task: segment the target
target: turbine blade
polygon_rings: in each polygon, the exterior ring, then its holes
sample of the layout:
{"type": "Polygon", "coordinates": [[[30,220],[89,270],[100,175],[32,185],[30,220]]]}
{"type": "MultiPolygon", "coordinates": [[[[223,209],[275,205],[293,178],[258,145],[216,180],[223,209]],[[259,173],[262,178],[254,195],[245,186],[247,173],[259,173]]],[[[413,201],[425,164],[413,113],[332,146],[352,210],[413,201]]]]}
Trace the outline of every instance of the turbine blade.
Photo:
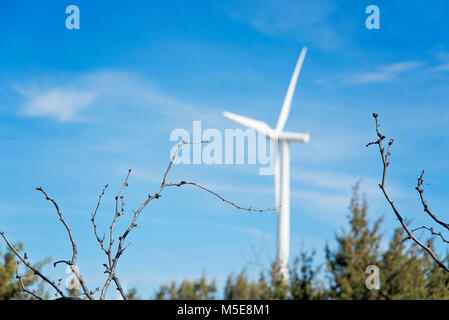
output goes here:
{"type": "Polygon", "coordinates": [[[310,132],[308,131],[305,133],[285,132],[280,132],[279,134],[279,138],[280,140],[295,141],[299,142],[308,143],[310,139],[310,132]]]}
{"type": "Polygon", "coordinates": [[[276,127],[276,131],[282,131],[288,118],[289,113],[294,93],[298,77],[300,73],[303,62],[307,51],[307,47],[303,47],[291,79],[285,98],[283,104],[281,111],[276,127]]]}
{"type": "Polygon", "coordinates": [[[224,113],[223,111],[223,116],[237,123],[247,127],[258,131],[268,136],[271,136],[271,132],[273,131],[267,124],[261,121],[256,120],[239,115],[225,111],[224,113]]]}

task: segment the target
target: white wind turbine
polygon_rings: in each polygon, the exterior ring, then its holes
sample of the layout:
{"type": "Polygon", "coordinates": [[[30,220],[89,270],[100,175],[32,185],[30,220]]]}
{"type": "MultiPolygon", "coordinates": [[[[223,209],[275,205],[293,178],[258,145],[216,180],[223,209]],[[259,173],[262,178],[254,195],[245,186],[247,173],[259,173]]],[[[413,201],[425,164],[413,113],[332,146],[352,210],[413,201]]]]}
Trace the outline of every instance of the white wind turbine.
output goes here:
{"type": "Polygon", "coordinates": [[[279,118],[275,129],[273,129],[263,122],[228,112],[224,111],[223,116],[249,128],[256,130],[264,134],[274,142],[275,146],[275,166],[274,170],[275,186],[275,203],[279,211],[278,230],[278,249],[277,258],[283,278],[288,280],[288,264],[290,244],[290,160],[289,141],[308,143],[309,139],[309,132],[304,133],[284,132],[283,130],[288,117],[298,77],[307,51],[305,46],[301,52],[292,77],[284,100],[279,118]],[[282,143],[282,154],[279,153],[279,143],[282,143]]]}

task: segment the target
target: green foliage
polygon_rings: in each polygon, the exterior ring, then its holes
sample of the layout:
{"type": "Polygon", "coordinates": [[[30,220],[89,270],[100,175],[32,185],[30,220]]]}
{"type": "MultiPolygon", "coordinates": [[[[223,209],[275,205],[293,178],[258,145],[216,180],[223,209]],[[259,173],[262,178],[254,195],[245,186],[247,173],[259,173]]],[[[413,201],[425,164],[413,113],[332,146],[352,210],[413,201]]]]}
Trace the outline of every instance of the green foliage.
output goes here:
{"type": "Polygon", "coordinates": [[[199,280],[191,282],[188,280],[184,280],[178,287],[174,281],[168,286],[166,285],[162,286],[156,294],[156,298],[160,300],[170,299],[171,300],[210,300],[215,298],[216,289],[215,280],[208,284],[204,274],[199,280]]]}
{"type": "Polygon", "coordinates": [[[260,274],[259,282],[251,282],[249,279],[244,268],[235,278],[233,274],[231,274],[226,281],[225,294],[224,298],[231,300],[270,299],[272,295],[271,292],[272,290],[269,283],[266,282],[265,278],[263,273],[260,274]]]}
{"type": "MultiPolygon", "coordinates": [[[[265,272],[261,272],[257,281],[250,280],[245,269],[241,271],[238,275],[231,274],[227,279],[223,298],[231,300],[270,299],[282,300],[287,299],[320,299],[325,297],[325,291],[317,280],[317,276],[320,269],[313,269],[313,260],[314,254],[310,255],[304,252],[296,260],[291,272],[290,281],[284,281],[280,275],[280,269],[276,263],[273,263],[270,269],[265,272]]],[[[192,283],[186,279],[178,287],[174,281],[169,286],[163,285],[156,294],[156,299],[189,299],[193,300],[202,299],[218,299],[215,282],[208,285],[204,275],[200,280],[192,283]]]]}
{"type": "Polygon", "coordinates": [[[299,257],[296,257],[294,261],[293,267],[290,272],[290,297],[295,300],[315,300],[326,299],[328,293],[324,288],[323,280],[319,280],[318,277],[321,271],[321,266],[314,267],[313,262],[316,252],[314,251],[309,255],[306,251],[302,251],[299,257]]]}
{"type": "Polygon", "coordinates": [[[367,210],[367,203],[364,198],[361,202],[358,193],[358,186],[355,186],[349,209],[350,213],[348,218],[350,227],[349,231],[342,229],[341,235],[336,235],[336,239],[338,248],[332,252],[327,245],[325,249],[328,270],[330,274],[330,298],[335,299],[374,299],[378,298],[378,294],[377,290],[370,290],[366,288],[365,283],[367,276],[365,272],[367,265],[379,265],[380,247],[380,243],[381,237],[379,233],[379,229],[382,219],[376,220],[371,228],[366,220],[367,210]]]}
{"type": "Polygon", "coordinates": [[[130,289],[127,293],[126,295],[128,300],[138,300],[140,299],[137,294],[137,288],[133,287],[135,288],[130,289]]]}
{"type": "MultiPolygon", "coordinates": [[[[380,231],[382,219],[377,219],[371,225],[367,219],[368,207],[365,198],[360,199],[357,184],[353,190],[353,195],[350,201],[347,230],[343,228],[335,237],[336,248],[325,247],[326,262],[325,269],[313,264],[315,252],[309,253],[303,250],[290,267],[290,275],[287,283],[281,278],[278,266],[274,263],[269,270],[260,273],[257,281],[250,280],[245,269],[237,275],[232,274],[227,278],[223,299],[294,299],[303,300],[322,299],[355,300],[372,299],[449,299],[449,274],[437,268],[431,257],[412,241],[406,241],[402,228],[396,229],[391,240],[382,246],[382,235],[380,231]],[[367,289],[366,282],[369,275],[365,270],[370,264],[379,267],[380,289],[367,289]]],[[[192,293],[192,284],[186,280],[178,288],[175,283],[162,287],[156,298],[161,299],[179,298],[192,299],[204,299],[204,296],[192,293]]],[[[209,298],[217,298],[215,290],[210,292],[209,298]]],[[[202,277],[203,285],[208,282],[202,277]]],[[[429,241],[429,246],[433,248],[433,243],[429,241]]],[[[446,259],[449,263],[449,255],[446,259]]]]}
{"type": "Polygon", "coordinates": [[[228,278],[225,289],[224,299],[237,300],[256,299],[254,300],[263,299],[281,300],[292,299],[320,299],[325,298],[325,291],[320,281],[318,281],[317,277],[321,268],[313,266],[314,252],[310,255],[304,251],[296,259],[290,271],[290,275],[287,282],[282,278],[279,267],[277,263],[273,263],[270,269],[266,272],[260,272],[258,281],[250,281],[244,269],[236,278],[232,274],[228,278]]]}
{"type": "MultiPolygon", "coordinates": [[[[365,200],[360,203],[356,185],[351,203],[349,220],[350,230],[336,236],[338,247],[334,252],[326,247],[326,254],[328,269],[330,276],[330,285],[329,298],[336,299],[444,299],[449,297],[449,275],[442,270],[438,269],[429,255],[413,242],[407,241],[402,228],[396,229],[387,249],[383,251],[379,248],[382,240],[379,230],[381,219],[376,220],[370,227],[366,218],[367,212],[367,205],[365,200]],[[368,289],[365,284],[367,276],[366,269],[370,265],[376,265],[380,272],[380,286],[379,290],[368,289]]],[[[433,247],[432,241],[428,246],[433,247]]]]}
{"type": "Polygon", "coordinates": [[[382,263],[381,282],[382,284],[379,293],[382,299],[421,299],[425,297],[425,291],[426,285],[425,274],[428,268],[428,263],[425,258],[419,256],[419,250],[415,244],[407,248],[403,240],[405,237],[402,229],[396,229],[393,237],[389,244],[389,248],[383,255],[382,263]]]}
{"type": "MultiPolygon", "coordinates": [[[[12,299],[19,300],[35,299],[22,291],[19,279],[16,278],[16,274],[17,262],[14,253],[9,249],[2,255],[1,249],[0,252],[0,270],[0,300],[8,300],[12,299]]],[[[23,285],[28,289],[34,290],[37,295],[45,299],[49,297],[49,295],[46,291],[42,281],[27,268],[25,272],[20,274],[22,279],[23,285]]],[[[49,259],[44,260],[44,261],[36,263],[33,267],[40,271],[44,265],[48,263],[49,259]]],[[[15,246],[19,252],[22,251],[22,244],[15,246]]]]}

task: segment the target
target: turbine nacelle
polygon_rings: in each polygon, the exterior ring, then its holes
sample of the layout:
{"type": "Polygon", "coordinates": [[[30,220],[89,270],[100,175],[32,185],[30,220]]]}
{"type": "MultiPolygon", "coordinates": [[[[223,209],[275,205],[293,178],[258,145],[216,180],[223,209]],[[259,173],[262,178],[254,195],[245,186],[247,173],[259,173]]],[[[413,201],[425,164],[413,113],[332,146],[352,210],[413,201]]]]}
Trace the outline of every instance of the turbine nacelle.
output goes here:
{"type": "Polygon", "coordinates": [[[298,142],[308,143],[310,139],[310,133],[308,130],[306,133],[286,132],[282,131],[280,132],[276,130],[271,128],[264,122],[249,118],[229,112],[223,112],[223,116],[233,121],[251,129],[253,129],[263,134],[269,138],[273,140],[293,141],[298,142]]]}
{"type": "Polygon", "coordinates": [[[310,133],[309,129],[306,133],[286,132],[280,132],[278,135],[278,140],[289,141],[293,141],[297,142],[308,143],[310,139],[310,133]]]}

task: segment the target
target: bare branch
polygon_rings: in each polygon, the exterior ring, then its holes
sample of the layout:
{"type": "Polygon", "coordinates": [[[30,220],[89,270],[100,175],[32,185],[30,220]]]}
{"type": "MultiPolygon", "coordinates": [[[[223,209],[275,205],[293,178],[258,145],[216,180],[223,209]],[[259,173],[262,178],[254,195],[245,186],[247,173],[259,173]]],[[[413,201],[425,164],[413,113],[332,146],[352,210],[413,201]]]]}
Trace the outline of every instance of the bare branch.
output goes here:
{"type": "Polygon", "coordinates": [[[119,202],[122,196],[122,195],[124,188],[128,186],[128,180],[132,169],[129,169],[125,180],[118,194],[115,198],[116,203],[115,210],[115,214],[114,218],[110,227],[110,241],[108,251],[109,255],[111,252],[112,246],[114,242],[113,233],[116,222],[121,213],[119,210],[119,202]]]}
{"type": "Polygon", "coordinates": [[[16,277],[21,287],[21,290],[26,293],[30,295],[38,300],[43,300],[43,299],[34,293],[34,291],[26,289],[26,288],[22,280],[22,276],[20,276],[19,271],[19,266],[21,262],[22,261],[16,261],[16,277]]]}
{"type": "Polygon", "coordinates": [[[423,177],[424,173],[423,169],[421,174],[418,178],[417,186],[415,189],[418,191],[420,198],[422,204],[425,212],[437,223],[449,230],[449,224],[446,223],[438,219],[438,217],[431,212],[428,206],[427,202],[424,197],[424,191],[422,187],[424,183],[423,177]]]}
{"type": "Polygon", "coordinates": [[[96,216],[101,203],[102,198],[105,193],[106,188],[107,190],[108,185],[105,185],[105,186],[102,190],[101,194],[99,196],[96,208],[95,209],[94,213],[92,213],[91,217],[91,221],[93,226],[94,234],[98,243],[99,243],[101,249],[107,254],[107,250],[104,247],[103,242],[104,244],[105,234],[101,239],[98,235],[97,231],[97,227],[95,221],[96,216]]]}
{"type": "Polygon", "coordinates": [[[206,191],[210,193],[218,198],[224,202],[225,202],[231,205],[240,210],[242,210],[250,212],[257,212],[261,213],[265,211],[275,211],[276,209],[277,208],[257,209],[242,207],[233,202],[230,201],[224,198],[217,193],[205,187],[193,182],[182,181],[178,183],[167,183],[164,185],[168,187],[172,186],[176,186],[179,187],[185,185],[191,185],[206,191]]]}
{"type": "MultiPolygon", "coordinates": [[[[419,230],[423,230],[424,229],[428,231],[434,236],[438,236],[444,242],[449,244],[449,240],[445,239],[441,232],[435,232],[433,228],[433,227],[422,226],[411,230],[411,232],[415,232],[419,230]]],[[[403,241],[409,240],[410,238],[411,237],[406,237],[408,238],[403,239],[403,241]]]]}
{"type": "Polygon", "coordinates": [[[54,268],[55,267],[60,263],[62,263],[66,264],[70,266],[71,262],[66,260],[60,260],[53,263],[54,268]]]}
{"type": "MultiPolygon", "coordinates": [[[[124,245],[127,237],[133,229],[137,226],[136,222],[140,214],[144,209],[152,200],[160,198],[163,190],[167,187],[190,185],[208,192],[214,196],[240,210],[251,212],[275,211],[277,209],[256,209],[243,207],[226,199],[217,193],[205,187],[194,182],[190,182],[182,181],[178,183],[167,183],[167,177],[169,172],[173,166],[174,161],[182,146],[189,144],[200,143],[204,143],[209,141],[203,141],[191,143],[183,140],[179,144],[166,170],[165,170],[161,184],[156,192],[148,197],[133,214],[130,224],[118,238],[119,241],[115,252],[113,254],[114,242],[114,231],[119,217],[125,213],[125,205],[123,193],[128,184],[129,177],[132,170],[129,170],[119,192],[115,198],[115,213],[109,228],[109,243],[107,247],[104,245],[105,235],[101,238],[98,234],[97,227],[95,220],[103,197],[108,184],[103,188],[98,198],[98,202],[94,211],[91,215],[91,221],[95,237],[101,249],[107,257],[107,263],[103,264],[105,268],[105,272],[108,276],[102,289],[101,288],[100,299],[105,299],[107,290],[112,281],[114,282],[123,299],[127,299],[126,293],[123,289],[117,274],[116,270],[119,259],[130,244],[124,245]]],[[[71,230],[55,200],[49,196],[43,188],[41,187],[35,189],[45,195],[45,199],[51,202],[55,208],[61,222],[65,228],[72,246],[72,256],[70,260],[59,260],[53,263],[55,267],[60,263],[68,265],[77,278],[83,289],[83,294],[93,301],[95,292],[100,291],[99,287],[94,291],[89,291],[85,282],[75,265],[78,253],[78,249],[71,230]]],[[[56,283],[51,281],[26,261],[26,257],[22,257],[16,249],[11,244],[2,231],[1,234],[11,250],[33,273],[52,286],[61,297],[61,299],[69,299],[62,291],[56,283]]],[[[23,291],[38,299],[42,299],[32,291],[26,289],[17,268],[16,273],[23,291]]]]}
{"type": "MultiPolygon", "coordinates": [[[[115,198],[116,205],[115,206],[115,214],[112,222],[110,228],[110,237],[108,249],[105,252],[107,256],[108,260],[108,265],[106,265],[106,270],[105,272],[109,274],[107,279],[102,289],[100,299],[104,300],[108,287],[113,279],[118,289],[122,295],[123,298],[126,299],[126,294],[122,294],[123,290],[122,291],[120,283],[115,273],[116,259],[112,257],[112,248],[114,241],[114,231],[115,225],[119,216],[120,216],[123,211],[123,206],[121,211],[119,211],[119,202],[122,198],[122,194],[125,188],[129,186],[128,182],[130,174],[133,169],[129,169],[125,180],[118,194],[115,198]]],[[[119,253],[120,245],[116,252],[119,253]]],[[[101,195],[99,201],[101,200],[101,195]]],[[[101,244],[102,247],[102,241],[101,244]]]]}
{"type": "Polygon", "coordinates": [[[36,188],[36,190],[41,192],[45,196],[46,200],[50,201],[54,206],[56,210],[60,220],[64,226],[68,234],[70,241],[72,245],[72,259],[68,264],[80,283],[86,296],[91,300],[93,300],[93,298],[84,280],[75,266],[76,265],[77,251],[77,247],[75,242],[70,228],[66,222],[60,210],[60,209],[55,200],[50,197],[42,187],[36,188]]]}
{"type": "Polygon", "coordinates": [[[0,232],[1,237],[2,236],[5,241],[7,245],[20,261],[27,267],[36,275],[40,277],[42,280],[46,282],[55,289],[58,294],[62,297],[66,297],[64,294],[53,281],[51,281],[46,277],[38,270],[31,265],[25,258],[21,256],[17,249],[11,244],[4,233],[5,232],[0,232]]]}
{"type": "MultiPolygon", "coordinates": [[[[174,186],[191,185],[207,191],[217,197],[221,200],[237,208],[251,212],[275,211],[277,209],[259,209],[245,208],[227,200],[215,192],[207,188],[193,182],[182,181],[178,183],[167,183],[167,177],[169,172],[173,166],[174,161],[181,148],[185,145],[199,143],[205,143],[209,141],[189,142],[182,140],[178,145],[165,172],[160,187],[152,196],[151,193],[134,214],[131,222],[129,226],[119,238],[119,243],[114,257],[112,258],[110,250],[111,246],[107,253],[108,257],[108,265],[105,265],[108,276],[101,293],[100,299],[104,299],[106,294],[107,289],[111,282],[114,281],[116,285],[117,289],[125,300],[127,299],[126,294],[123,290],[115,271],[119,259],[129,244],[125,247],[123,247],[125,240],[131,231],[137,226],[136,222],[140,214],[144,209],[152,200],[160,198],[163,190],[167,187],[174,186]]],[[[123,185],[116,199],[116,214],[112,223],[114,226],[119,215],[118,211],[118,201],[122,194],[123,190],[128,184],[128,180],[131,169],[130,169],[123,185]]]]}
{"type": "MultiPolygon", "coordinates": [[[[393,143],[393,139],[390,139],[386,153],[385,149],[381,144],[386,137],[380,133],[380,128],[378,120],[378,114],[374,112],[373,117],[375,118],[376,126],[376,132],[379,139],[373,142],[369,142],[366,146],[368,147],[375,144],[379,145],[379,150],[382,160],[383,165],[382,180],[379,186],[388,202],[393,210],[397,218],[400,222],[403,228],[406,232],[409,238],[411,239],[427,252],[437,264],[440,267],[447,272],[449,272],[449,268],[441,261],[429,246],[427,246],[414,236],[413,232],[409,228],[397,209],[394,203],[387,192],[385,186],[387,169],[389,165],[390,148],[393,143]]],[[[419,181],[417,186],[420,187],[419,181]]]]}

